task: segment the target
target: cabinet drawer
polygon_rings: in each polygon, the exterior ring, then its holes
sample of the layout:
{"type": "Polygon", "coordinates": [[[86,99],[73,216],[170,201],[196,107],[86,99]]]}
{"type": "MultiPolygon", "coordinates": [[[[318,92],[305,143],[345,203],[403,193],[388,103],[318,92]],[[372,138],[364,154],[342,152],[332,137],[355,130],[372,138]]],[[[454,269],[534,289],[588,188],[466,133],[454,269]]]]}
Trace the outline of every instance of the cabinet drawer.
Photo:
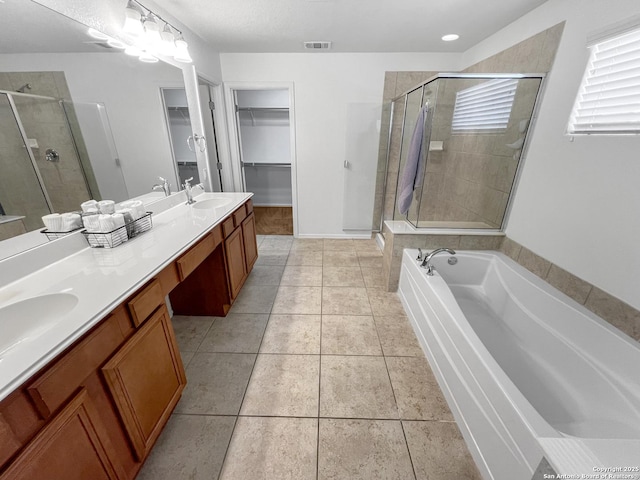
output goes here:
{"type": "Polygon", "coordinates": [[[246,213],[247,211],[247,216],[251,214],[253,211],[253,204],[251,199],[250,199],[245,203],[246,213]]]}
{"type": "Polygon", "coordinates": [[[98,369],[127,338],[127,332],[123,332],[123,325],[128,325],[131,332],[133,330],[124,309],[120,308],[108,317],[103,323],[30,385],[27,390],[39,413],[46,419],[68,399],[91,373],[98,369]]]}
{"type": "Polygon", "coordinates": [[[143,323],[151,313],[153,313],[158,306],[164,303],[164,297],[160,283],[158,280],[154,280],[131,300],[128,303],[129,310],[131,314],[133,322],[136,327],[143,323]]]}
{"type": "Polygon", "coordinates": [[[243,205],[233,212],[232,216],[233,216],[235,228],[241,225],[242,221],[246,218],[247,214],[247,212],[244,203],[243,205]]]}
{"type": "Polygon", "coordinates": [[[199,242],[179,258],[176,263],[178,268],[180,281],[183,281],[191,273],[212,253],[215,248],[215,241],[213,233],[209,233],[199,242]]]}
{"type": "Polygon", "coordinates": [[[234,231],[235,227],[233,216],[230,216],[230,217],[223,221],[222,224],[222,229],[224,238],[226,238],[234,231]]]}

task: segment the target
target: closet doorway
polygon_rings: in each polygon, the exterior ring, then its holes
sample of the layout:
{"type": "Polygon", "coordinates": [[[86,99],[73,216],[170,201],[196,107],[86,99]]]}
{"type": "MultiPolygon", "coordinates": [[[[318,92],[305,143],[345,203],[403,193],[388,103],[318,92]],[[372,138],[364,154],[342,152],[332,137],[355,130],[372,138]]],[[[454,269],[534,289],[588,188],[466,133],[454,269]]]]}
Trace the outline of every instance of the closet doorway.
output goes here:
{"type": "Polygon", "coordinates": [[[292,168],[293,149],[290,93],[288,87],[279,89],[236,89],[232,90],[235,109],[235,123],[238,142],[238,152],[240,172],[244,191],[255,193],[253,199],[257,233],[265,235],[292,235],[296,233],[294,227],[294,197],[292,168]]]}

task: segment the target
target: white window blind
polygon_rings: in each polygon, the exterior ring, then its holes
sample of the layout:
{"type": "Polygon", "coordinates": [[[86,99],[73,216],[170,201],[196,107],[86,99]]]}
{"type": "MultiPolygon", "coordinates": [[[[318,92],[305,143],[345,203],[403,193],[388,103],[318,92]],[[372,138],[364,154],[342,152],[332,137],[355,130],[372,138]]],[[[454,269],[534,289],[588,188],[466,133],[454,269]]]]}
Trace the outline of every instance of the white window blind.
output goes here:
{"type": "Polygon", "coordinates": [[[603,134],[640,133],[640,28],[594,44],[591,48],[591,54],[584,77],[575,102],[568,129],[569,134],[603,134]]]}
{"type": "Polygon", "coordinates": [[[518,83],[518,79],[498,79],[485,82],[457,92],[452,123],[452,132],[470,131],[502,131],[507,128],[518,83]]]}

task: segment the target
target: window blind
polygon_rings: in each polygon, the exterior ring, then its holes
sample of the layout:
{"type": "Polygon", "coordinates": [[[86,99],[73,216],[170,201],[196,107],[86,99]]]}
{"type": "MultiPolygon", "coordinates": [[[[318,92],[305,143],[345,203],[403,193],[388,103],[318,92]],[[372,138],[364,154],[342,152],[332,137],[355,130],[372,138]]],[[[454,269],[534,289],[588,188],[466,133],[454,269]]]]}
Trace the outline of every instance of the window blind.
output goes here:
{"type": "Polygon", "coordinates": [[[587,68],[574,105],[568,128],[569,134],[597,134],[640,133],[640,29],[635,30],[594,44],[591,48],[591,53],[587,68]]]}
{"type": "Polygon", "coordinates": [[[452,124],[452,132],[470,131],[502,131],[507,128],[518,83],[518,79],[498,79],[485,82],[457,92],[454,109],[452,124]]]}

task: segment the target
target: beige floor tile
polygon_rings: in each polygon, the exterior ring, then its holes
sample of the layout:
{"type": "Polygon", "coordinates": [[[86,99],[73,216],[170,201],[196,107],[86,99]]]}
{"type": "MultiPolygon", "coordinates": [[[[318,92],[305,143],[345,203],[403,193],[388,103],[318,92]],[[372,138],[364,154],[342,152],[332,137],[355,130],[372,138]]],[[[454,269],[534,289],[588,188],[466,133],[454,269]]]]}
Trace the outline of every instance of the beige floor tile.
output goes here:
{"type": "Polygon", "coordinates": [[[256,355],[252,354],[203,353],[196,353],[186,370],[187,384],[175,411],[177,413],[219,415],[237,415],[240,409],[242,399],[250,377],[256,355]]]}
{"type": "Polygon", "coordinates": [[[293,237],[286,235],[268,235],[263,240],[260,245],[260,249],[265,250],[289,250],[293,242],[293,237]]]}
{"type": "Polygon", "coordinates": [[[344,251],[355,252],[355,248],[354,243],[352,239],[324,239],[324,251],[344,251]]]}
{"type": "Polygon", "coordinates": [[[272,315],[269,319],[260,350],[261,353],[311,354],[320,354],[320,339],[321,319],[321,315],[272,315]]]}
{"type": "Polygon", "coordinates": [[[382,352],[374,321],[372,316],[356,316],[322,315],[322,354],[353,355],[382,355],[382,352]]]}
{"type": "Polygon", "coordinates": [[[365,287],[362,273],[360,267],[331,267],[327,266],[323,268],[323,285],[327,286],[365,287]]]}
{"type": "Polygon", "coordinates": [[[232,307],[229,313],[253,313],[257,314],[264,313],[270,313],[279,287],[262,285],[250,286],[245,285],[241,290],[232,307]]]}
{"type": "Polygon", "coordinates": [[[264,250],[259,250],[259,255],[254,266],[273,265],[285,265],[287,262],[289,254],[289,250],[266,250],[262,249],[264,250]]]}
{"type": "Polygon", "coordinates": [[[217,317],[200,345],[198,352],[254,353],[257,353],[269,318],[268,314],[241,314],[231,313],[224,317],[217,317]]]}
{"type": "Polygon", "coordinates": [[[289,266],[291,265],[298,266],[323,266],[323,251],[292,251],[289,255],[289,257],[286,264],[289,266]]]}
{"type": "Polygon", "coordinates": [[[357,252],[360,267],[369,268],[377,268],[382,269],[383,265],[383,257],[381,252],[369,253],[371,252],[357,252]]]}
{"type": "Polygon", "coordinates": [[[396,292],[388,292],[381,289],[374,288],[372,289],[367,289],[372,311],[374,316],[389,316],[406,315],[400,299],[396,292]]]}
{"type": "Polygon", "coordinates": [[[358,267],[360,266],[357,255],[355,251],[327,250],[325,250],[323,254],[323,266],[328,267],[358,267]]]}
{"type": "Polygon", "coordinates": [[[136,479],[142,480],[172,480],[181,479],[208,480],[217,478],[221,470],[227,447],[230,441],[236,418],[231,416],[216,416],[182,415],[177,414],[171,416],[166,426],[136,479]]]}
{"type": "Polygon", "coordinates": [[[453,416],[439,387],[426,358],[410,357],[385,357],[400,416],[404,420],[435,420],[454,421],[453,416]]]}
{"type": "Polygon", "coordinates": [[[180,351],[181,358],[183,363],[183,365],[186,369],[196,352],[186,352],[180,351]]]}
{"type": "Polygon", "coordinates": [[[396,419],[398,415],[396,404],[383,357],[353,356],[321,356],[320,416],[325,417],[396,419]]]}
{"type": "Polygon", "coordinates": [[[255,265],[245,282],[245,286],[260,285],[267,285],[276,286],[280,285],[280,281],[284,270],[284,265],[255,265]]]}
{"type": "Polygon", "coordinates": [[[374,316],[375,321],[383,351],[385,356],[406,356],[423,357],[424,353],[420,345],[408,318],[401,316],[386,317],[384,316],[374,316]]]}
{"type": "Polygon", "coordinates": [[[195,352],[207,333],[214,321],[215,317],[184,316],[180,315],[174,315],[172,319],[172,323],[180,352],[195,352]]]}
{"type": "Polygon", "coordinates": [[[324,248],[324,239],[294,239],[291,249],[291,252],[310,251],[322,251],[324,248]]]}
{"type": "Polygon", "coordinates": [[[371,239],[363,240],[357,239],[352,241],[357,252],[362,252],[377,253],[381,251],[375,239],[371,239]]]}
{"type": "Polygon", "coordinates": [[[272,310],[272,314],[320,314],[322,301],[322,287],[304,287],[280,286],[272,310]]]}
{"type": "Polygon", "coordinates": [[[366,289],[354,287],[323,287],[322,292],[322,313],[329,315],[371,315],[371,309],[366,289]]]}
{"type": "Polygon", "coordinates": [[[467,448],[463,438],[454,422],[416,422],[407,421],[402,422],[414,467],[417,480],[482,480],[467,448]]]}
{"type": "Polygon", "coordinates": [[[286,267],[280,284],[283,286],[322,286],[322,279],[323,271],[321,266],[300,266],[288,265],[286,267]]]}
{"type": "Polygon", "coordinates": [[[319,419],[318,480],[332,480],[336,479],[353,480],[410,480],[415,478],[409,454],[400,422],[396,421],[337,419],[319,419]]]}
{"type": "Polygon", "coordinates": [[[318,419],[296,418],[271,418],[239,417],[219,480],[316,480],[318,419]]]}
{"type": "Polygon", "coordinates": [[[241,415],[282,416],[301,416],[314,417],[318,415],[319,361],[319,355],[282,355],[260,354],[257,359],[241,410],[241,415]]]}
{"type": "Polygon", "coordinates": [[[364,281],[366,288],[379,288],[384,289],[385,285],[385,280],[382,268],[369,268],[365,267],[361,269],[364,281]]]}

